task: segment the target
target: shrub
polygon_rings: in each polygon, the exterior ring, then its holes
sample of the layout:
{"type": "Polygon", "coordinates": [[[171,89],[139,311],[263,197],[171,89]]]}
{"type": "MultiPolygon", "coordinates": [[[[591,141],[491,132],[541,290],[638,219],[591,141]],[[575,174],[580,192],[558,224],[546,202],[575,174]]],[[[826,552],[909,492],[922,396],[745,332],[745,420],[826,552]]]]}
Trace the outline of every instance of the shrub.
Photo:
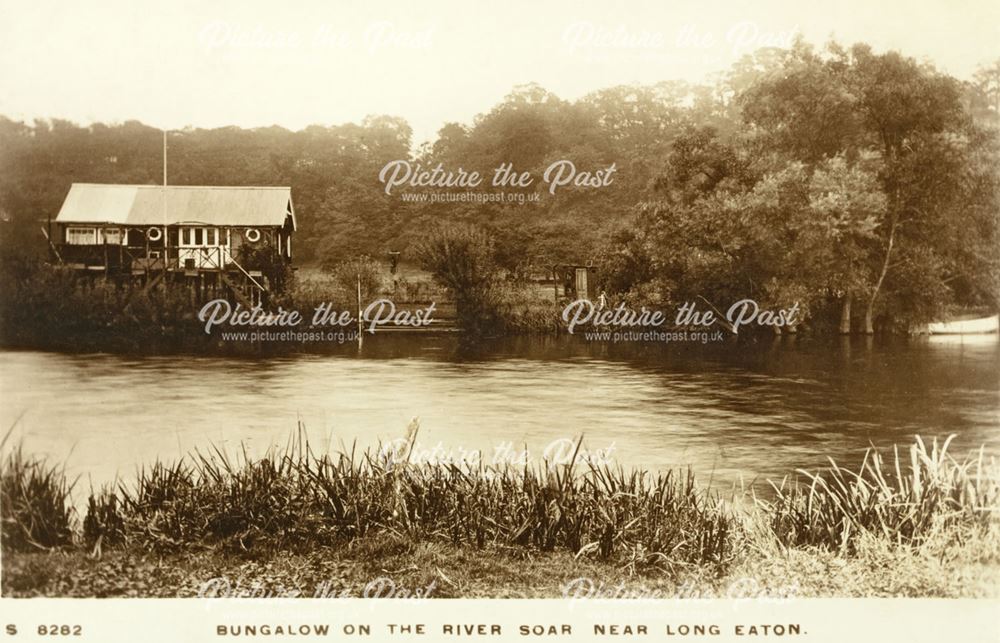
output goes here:
{"type": "Polygon", "coordinates": [[[356,302],[359,283],[361,290],[361,301],[365,304],[375,298],[386,289],[386,281],[383,267],[376,259],[363,255],[354,260],[349,260],[338,263],[331,268],[330,273],[341,292],[347,295],[349,301],[356,302]]]}
{"type": "Polygon", "coordinates": [[[425,239],[416,252],[421,267],[433,274],[436,281],[449,290],[454,296],[459,325],[467,332],[474,336],[511,332],[555,329],[559,314],[555,306],[537,296],[530,288],[505,274],[497,265],[493,240],[482,231],[471,227],[453,227],[439,230],[425,239]]]}

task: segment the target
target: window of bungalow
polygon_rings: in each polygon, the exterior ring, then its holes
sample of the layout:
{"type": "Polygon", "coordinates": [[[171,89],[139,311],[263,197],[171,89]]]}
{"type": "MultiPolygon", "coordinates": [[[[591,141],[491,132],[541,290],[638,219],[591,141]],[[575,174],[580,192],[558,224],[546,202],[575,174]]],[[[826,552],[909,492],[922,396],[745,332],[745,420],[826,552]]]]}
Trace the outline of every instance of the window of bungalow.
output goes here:
{"type": "Polygon", "coordinates": [[[220,245],[220,230],[217,228],[182,228],[181,233],[181,245],[189,247],[210,247],[220,245]]]}
{"type": "Polygon", "coordinates": [[[93,245],[97,243],[97,232],[96,228],[90,227],[67,227],[66,232],[67,245],[93,245]]]}
{"type": "Polygon", "coordinates": [[[110,227],[102,229],[104,243],[114,245],[120,245],[122,242],[121,229],[116,227],[110,227]]]}

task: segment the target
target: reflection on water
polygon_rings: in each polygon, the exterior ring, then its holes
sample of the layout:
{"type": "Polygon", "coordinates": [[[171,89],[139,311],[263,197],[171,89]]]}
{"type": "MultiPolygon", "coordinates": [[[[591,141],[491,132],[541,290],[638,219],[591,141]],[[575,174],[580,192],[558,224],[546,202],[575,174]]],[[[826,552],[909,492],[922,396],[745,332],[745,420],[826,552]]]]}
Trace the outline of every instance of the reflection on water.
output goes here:
{"type": "Polygon", "coordinates": [[[5,431],[20,416],[13,439],[30,452],[53,455],[82,477],[83,489],[132,474],[138,465],[159,458],[171,459],[214,443],[230,450],[244,444],[253,455],[285,442],[299,421],[304,423],[313,445],[322,449],[370,445],[399,438],[413,415],[421,417],[421,445],[483,451],[487,461],[498,447],[526,448],[536,457],[550,441],[583,435],[590,449],[608,449],[619,464],[656,469],[692,465],[701,477],[725,485],[824,466],[828,457],[855,462],[868,444],[908,443],[914,434],[941,436],[956,432],[958,451],[985,445],[993,452],[1000,448],[1000,351],[996,338],[923,339],[884,344],[864,340],[798,343],[792,338],[747,346],[733,345],[679,347],[587,344],[574,338],[510,340],[471,351],[458,348],[453,340],[394,335],[367,339],[361,356],[353,346],[336,355],[309,355],[259,360],[195,357],[132,357],[21,352],[0,352],[0,420],[5,431]]]}

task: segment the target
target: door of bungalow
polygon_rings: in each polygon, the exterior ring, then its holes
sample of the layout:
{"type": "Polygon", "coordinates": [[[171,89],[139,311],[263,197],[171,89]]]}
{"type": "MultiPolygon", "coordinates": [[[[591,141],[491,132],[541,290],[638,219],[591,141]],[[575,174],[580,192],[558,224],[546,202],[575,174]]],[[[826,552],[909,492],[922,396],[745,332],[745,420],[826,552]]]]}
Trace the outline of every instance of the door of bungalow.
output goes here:
{"type": "Polygon", "coordinates": [[[576,295],[578,299],[589,299],[588,284],[588,268],[575,268],[575,283],[576,295]]]}
{"type": "Polygon", "coordinates": [[[225,231],[214,227],[199,227],[185,226],[180,229],[179,261],[182,268],[193,269],[208,269],[217,270],[223,268],[227,260],[227,240],[225,231]]]}

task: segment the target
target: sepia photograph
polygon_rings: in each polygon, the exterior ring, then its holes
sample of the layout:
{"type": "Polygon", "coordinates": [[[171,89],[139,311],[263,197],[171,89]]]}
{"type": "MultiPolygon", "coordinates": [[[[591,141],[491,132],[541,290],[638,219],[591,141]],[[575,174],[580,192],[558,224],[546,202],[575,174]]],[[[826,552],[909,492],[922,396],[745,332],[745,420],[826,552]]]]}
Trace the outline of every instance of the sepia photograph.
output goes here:
{"type": "Polygon", "coordinates": [[[288,636],[378,640],[634,640],[792,638],[810,640],[998,641],[1000,586],[1000,5],[986,0],[813,4],[784,1],[417,3],[0,0],[0,640],[68,636],[107,641],[142,635],[139,613],[159,614],[163,640],[288,636]],[[870,632],[917,632],[899,640],[859,629],[880,605],[895,616],[870,632]],[[970,631],[943,634],[929,625],[964,614],[970,631]],[[392,599],[408,620],[392,621],[381,599],[392,599]]]}

